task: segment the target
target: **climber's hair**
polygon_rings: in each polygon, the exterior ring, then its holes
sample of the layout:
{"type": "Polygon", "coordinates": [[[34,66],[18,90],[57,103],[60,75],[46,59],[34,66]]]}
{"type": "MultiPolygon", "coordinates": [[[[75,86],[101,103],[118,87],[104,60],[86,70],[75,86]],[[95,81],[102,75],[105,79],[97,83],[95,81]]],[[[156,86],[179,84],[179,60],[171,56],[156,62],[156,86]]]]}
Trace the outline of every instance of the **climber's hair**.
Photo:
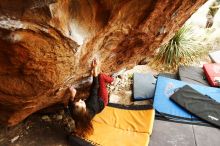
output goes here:
{"type": "Polygon", "coordinates": [[[75,122],[75,130],[73,131],[73,135],[74,134],[80,137],[84,137],[85,138],[93,133],[93,126],[91,122],[91,118],[92,119],[88,111],[83,109],[83,108],[79,110],[80,109],[76,109],[76,107],[73,101],[72,113],[71,115],[75,122]]]}

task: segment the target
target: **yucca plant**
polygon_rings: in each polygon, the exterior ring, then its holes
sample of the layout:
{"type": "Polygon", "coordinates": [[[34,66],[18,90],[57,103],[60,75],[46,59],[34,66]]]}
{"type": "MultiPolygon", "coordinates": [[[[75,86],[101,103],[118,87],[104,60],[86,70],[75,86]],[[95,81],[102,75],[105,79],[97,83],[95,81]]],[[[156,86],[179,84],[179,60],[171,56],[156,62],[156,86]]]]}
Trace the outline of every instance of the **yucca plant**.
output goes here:
{"type": "Polygon", "coordinates": [[[165,44],[159,48],[158,52],[154,58],[150,63],[151,66],[158,69],[159,68],[163,70],[176,70],[179,65],[185,65],[190,64],[196,61],[208,53],[208,50],[201,41],[201,40],[202,39],[195,35],[194,34],[190,26],[183,26],[174,36],[167,44],[165,44]]]}

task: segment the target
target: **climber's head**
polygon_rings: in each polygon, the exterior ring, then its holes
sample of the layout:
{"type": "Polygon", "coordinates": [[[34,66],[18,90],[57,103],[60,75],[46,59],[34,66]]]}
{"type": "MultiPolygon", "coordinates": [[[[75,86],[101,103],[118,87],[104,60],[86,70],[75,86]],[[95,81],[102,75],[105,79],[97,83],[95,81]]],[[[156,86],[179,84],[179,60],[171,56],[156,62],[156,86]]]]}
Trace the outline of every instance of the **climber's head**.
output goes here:
{"type": "Polygon", "coordinates": [[[91,117],[89,113],[86,109],[86,106],[85,101],[80,99],[79,101],[74,101],[73,104],[73,109],[72,118],[74,119],[75,123],[75,129],[74,133],[79,136],[82,137],[87,137],[87,136],[92,134],[93,132],[93,127],[91,121],[91,117]]]}
{"type": "Polygon", "coordinates": [[[86,112],[86,106],[85,101],[80,99],[79,101],[75,102],[74,103],[74,110],[77,112],[86,112]]]}
{"type": "Polygon", "coordinates": [[[76,93],[77,92],[75,88],[73,87],[75,86],[71,86],[69,89],[69,90],[71,94],[70,100],[73,104],[73,111],[76,112],[85,112],[86,110],[86,105],[84,100],[80,100],[82,99],[76,101],[75,99],[76,93]]]}

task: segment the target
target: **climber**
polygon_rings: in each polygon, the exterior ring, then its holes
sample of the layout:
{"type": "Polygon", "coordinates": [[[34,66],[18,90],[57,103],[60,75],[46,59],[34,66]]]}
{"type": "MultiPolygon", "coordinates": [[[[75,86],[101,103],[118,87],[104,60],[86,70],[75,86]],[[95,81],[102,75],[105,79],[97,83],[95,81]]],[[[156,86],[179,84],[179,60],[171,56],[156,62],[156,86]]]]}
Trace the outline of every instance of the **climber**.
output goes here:
{"type": "Polygon", "coordinates": [[[73,134],[81,137],[85,137],[91,135],[93,132],[93,127],[91,121],[94,116],[98,113],[101,112],[108,103],[108,92],[106,87],[106,83],[111,83],[113,82],[113,78],[105,74],[101,73],[99,75],[98,70],[99,70],[97,62],[95,58],[92,62],[92,69],[91,74],[93,77],[93,81],[90,93],[90,95],[85,101],[80,99],[78,102],[74,101],[74,98],[76,94],[76,90],[73,85],[69,88],[71,93],[71,97],[68,106],[71,116],[74,119],[75,123],[75,129],[73,132],[73,134]]]}

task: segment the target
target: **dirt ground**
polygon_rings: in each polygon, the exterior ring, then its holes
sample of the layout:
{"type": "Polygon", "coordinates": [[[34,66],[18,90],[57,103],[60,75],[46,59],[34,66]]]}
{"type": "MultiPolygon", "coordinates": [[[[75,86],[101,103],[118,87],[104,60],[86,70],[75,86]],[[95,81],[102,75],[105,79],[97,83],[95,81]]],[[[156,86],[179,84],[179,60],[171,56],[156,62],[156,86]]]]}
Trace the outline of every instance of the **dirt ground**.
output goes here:
{"type": "Polygon", "coordinates": [[[42,120],[42,116],[40,115],[34,114],[18,125],[14,127],[8,128],[1,126],[0,129],[0,146],[69,146],[66,137],[68,133],[63,126],[59,122],[53,121],[48,121],[42,120]]]}

